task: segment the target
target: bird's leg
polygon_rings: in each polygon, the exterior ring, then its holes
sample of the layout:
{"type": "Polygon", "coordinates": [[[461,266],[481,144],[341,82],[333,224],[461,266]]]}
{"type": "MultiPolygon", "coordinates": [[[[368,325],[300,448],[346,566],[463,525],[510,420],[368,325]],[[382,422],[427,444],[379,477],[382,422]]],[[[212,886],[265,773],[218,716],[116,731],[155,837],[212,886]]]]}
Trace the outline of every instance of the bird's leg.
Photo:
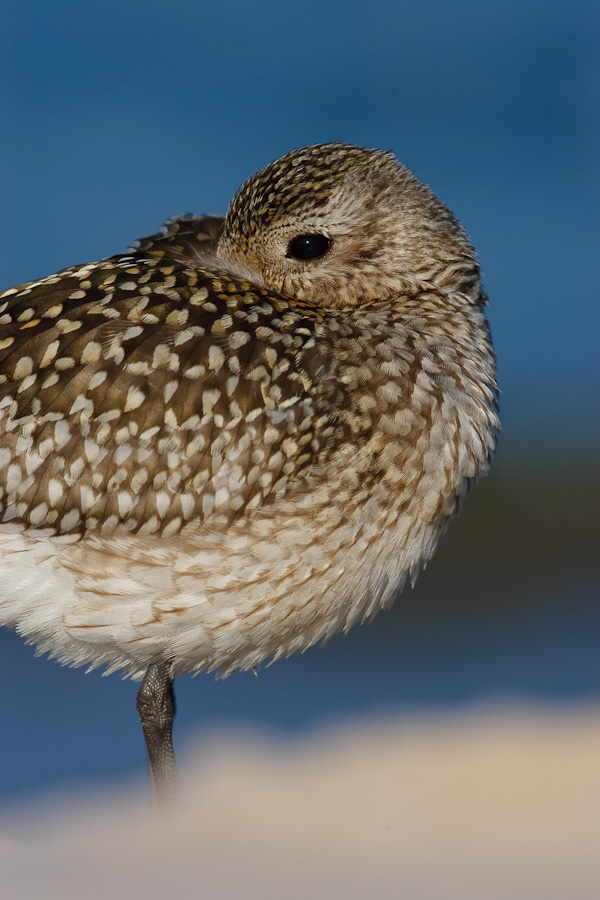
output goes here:
{"type": "Polygon", "coordinates": [[[172,740],[172,727],[175,714],[175,702],[173,689],[172,666],[167,660],[149,665],[137,696],[137,707],[144,733],[149,760],[151,789],[153,803],[161,812],[176,806],[178,799],[178,784],[176,764],[172,740]]]}

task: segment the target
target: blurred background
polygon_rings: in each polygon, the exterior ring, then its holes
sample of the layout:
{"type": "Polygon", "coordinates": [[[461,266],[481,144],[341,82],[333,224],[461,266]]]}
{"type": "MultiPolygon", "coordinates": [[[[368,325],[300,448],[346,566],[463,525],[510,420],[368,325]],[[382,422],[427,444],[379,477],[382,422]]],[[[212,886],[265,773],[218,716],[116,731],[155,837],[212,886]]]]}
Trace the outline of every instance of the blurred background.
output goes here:
{"type": "MultiPolygon", "coordinates": [[[[584,706],[593,719],[600,692],[598,573],[598,340],[598,180],[600,8],[584,0],[505,0],[492,4],[422,0],[240,2],[104,0],[100,3],[20,1],[3,6],[0,174],[2,182],[0,288],[31,280],[68,266],[123,251],[135,238],[154,232],[167,217],[188,212],[223,214],[235,191],[250,174],[291,148],[332,139],[391,150],[431,186],[463,222],[480,253],[499,368],[503,432],[492,475],[478,486],[420,581],[372,624],[275,666],[217,682],[210,675],[177,680],[176,742],[180,748],[233,722],[287,738],[370,717],[462,716],[465,709],[528,704],[547,713],[584,706]]],[[[135,711],[136,685],[37,659],[16,635],[4,630],[0,636],[0,803],[21,803],[63,786],[125,783],[144,774],[144,746],[135,711]]]]}

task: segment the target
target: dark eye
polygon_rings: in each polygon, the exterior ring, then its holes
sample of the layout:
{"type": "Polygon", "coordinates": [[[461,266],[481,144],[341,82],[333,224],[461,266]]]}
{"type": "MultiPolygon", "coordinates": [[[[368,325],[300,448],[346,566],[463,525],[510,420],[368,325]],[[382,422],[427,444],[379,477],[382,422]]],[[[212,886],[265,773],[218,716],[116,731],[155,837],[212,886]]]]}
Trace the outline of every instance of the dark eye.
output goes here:
{"type": "Polygon", "coordinates": [[[325,255],[329,251],[332,241],[324,235],[316,234],[308,234],[296,237],[289,244],[286,257],[301,260],[311,260],[319,258],[325,255]]]}

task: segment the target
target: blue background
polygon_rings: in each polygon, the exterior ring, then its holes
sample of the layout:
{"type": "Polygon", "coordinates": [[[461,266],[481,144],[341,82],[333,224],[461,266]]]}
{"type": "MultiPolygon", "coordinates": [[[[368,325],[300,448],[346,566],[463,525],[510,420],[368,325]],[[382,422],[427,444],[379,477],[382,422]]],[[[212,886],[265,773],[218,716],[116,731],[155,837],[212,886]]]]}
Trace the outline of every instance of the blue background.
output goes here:
{"type": "MultiPolygon", "coordinates": [[[[66,0],[44,3],[25,0],[2,7],[1,228],[0,288],[123,250],[176,213],[224,213],[236,189],[250,174],[293,147],[332,139],[391,149],[440,195],[466,226],[481,256],[500,371],[504,431],[496,470],[443,543],[439,555],[417,587],[372,626],[267,670],[217,683],[209,676],[179,681],[179,741],[217,717],[236,717],[292,729],[361,710],[456,703],[504,692],[550,700],[586,697],[600,692],[597,656],[598,614],[591,537],[597,530],[597,494],[592,487],[598,435],[598,265],[599,9],[584,0],[504,0],[498,4],[426,2],[221,2],[106,0],[94,6],[66,0]]],[[[4,630],[0,637],[0,708],[6,731],[0,740],[0,797],[16,797],[66,781],[106,778],[143,771],[143,747],[134,708],[135,686],[38,661],[16,636],[4,630]]]]}

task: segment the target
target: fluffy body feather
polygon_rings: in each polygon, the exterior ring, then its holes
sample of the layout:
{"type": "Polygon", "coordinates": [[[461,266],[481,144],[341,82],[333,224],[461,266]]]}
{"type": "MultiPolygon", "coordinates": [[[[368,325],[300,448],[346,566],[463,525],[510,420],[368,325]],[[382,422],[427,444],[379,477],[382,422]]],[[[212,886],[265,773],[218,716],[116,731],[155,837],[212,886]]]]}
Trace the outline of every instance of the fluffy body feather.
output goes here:
{"type": "Polygon", "coordinates": [[[224,673],[304,649],[388,605],[434,550],[438,539],[473,482],[489,466],[498,428],[495,368],[475,254],[460,225],[434,195],[388,153],[329,143],[292,152],[251,178],[237,193],[225,219],[176,219],[159,234],[138,242],[129,253],[72,269],[0,294],[0,620],[63,662],[120,669],[139,678],[153,661],[172,660],[175,673],[214,668],[224,673]],[[288,251],[295,237],[316,234],[328,238],[329,250],[319,258],[299,261],[288,251]]]}

